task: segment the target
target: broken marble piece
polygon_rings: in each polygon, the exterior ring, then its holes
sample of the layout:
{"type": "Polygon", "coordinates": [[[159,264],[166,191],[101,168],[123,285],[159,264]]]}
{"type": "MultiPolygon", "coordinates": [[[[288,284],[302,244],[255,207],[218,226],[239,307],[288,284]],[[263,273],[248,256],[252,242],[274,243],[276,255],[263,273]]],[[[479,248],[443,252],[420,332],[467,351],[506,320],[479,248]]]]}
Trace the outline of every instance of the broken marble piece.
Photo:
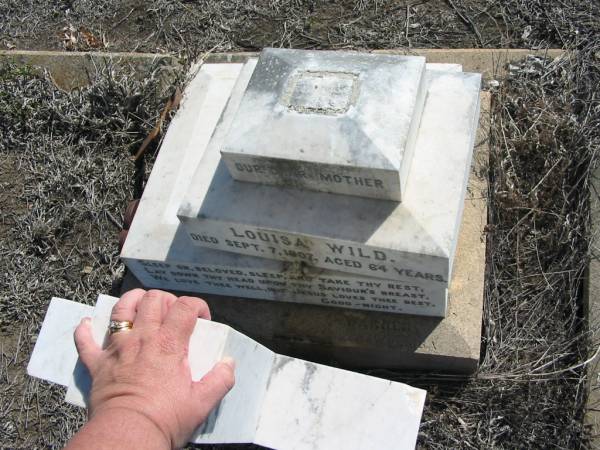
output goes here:
{"type": "Polygon", "coordinates": [[[27,369],[29,375],[62,385],[68,385],[77,357],[73,336],[73,332],[84,316],[91,316],[94,308],[91,306],[63,299],[54,298],[50,303],[46,312],[46,320],[51,323],[61,322],[62,326],[43,327],[37,337],[36,346],[45,349],[56,347],[64,349],[62,358],[56,358],[52,352],[44,351],[34,352],[30,359],[27,369]]]}
{"type": "Polygon", "coordinates": [[[405,187],[424,101],[425,57],[388,55],[341,51],[314,51],[267,48],[263,50],[236,114],[220,148],[224,161],[232,177],[238,180],[342,194],[400,201],[405,187]]]}
{"type": "Polygon", "coordinates": [[[232,96],[200,162],[178,211],[178,216],[192,242],[198,246],[248,255],[299,263],[309,266],[366,276],[410,282],[417,281],[439,291],[448,288],[461,219],[479,115],[480,75],[459,72],[453,67],[445,72],[438,67],[426,71],[426,98],[404,196],[401,203],[250,183],[241,183],[231,177],[219,152],[234,126],[238,101],[232,96]]]}
{"type": "MultiPolygon", "coordinates": [[[[334,368],[276,354],[242,334],[222,324],[199,319],[190,340],[189,361],[193,379],[198,380],[224,356],[232,356],[236,361],[236,384],[202,426],[194,434],[192,443],[253,443],[276,449],[327,449],[331,448],[362,449],[366,447],[412,449],[415,445],[426,392],[407,385],[334,368]]],[[[71,336],[78,320],[90,313],[89,307],[82,308],[67,300],[54,298],[42,326],[41,335],[71,336]],[[69,317],[74,320],[64,321],[60,317],[69,317]]],[[[41,357],[59,362],[73,370],[77,352],[73,346],[60,339],[57,344],[44,339],[38,339],[30,361],[39,361],[41,357]]],[[[101,295],[92,314],[93,335],[97,342],[103,345],[111,309],[118,298],[101,295]]],[[[90,387],[87,371],[74,371],[74,377],[69,383],[66,400],[80,406],[85,406],[86,391],[90,387]]],[[[47,380],[58,380],[63,385],[62,373],[66,370],[54,363],[29,374],[47,380]]]]}
{"type": "MultiPolygon", "coordinates": [[[[251,60],[244,66],[237,64],[205,64],[185,91],[181,107],[169,127],[140,202],[120,257],[145,287],[261,299],[396,313],[444,317],[446,310],[446,285],[432,284],[418,277],[408,277],[406,282],[373,278],[287,262],[210,249],[193,245],[192,240],[179,221],[176,214],[225,105],[239,103],[257,60],[251,60]]],[[[232,117],[227,111],[222,120],[228,120],[232,117]]],[[[233,238],[230,245],[241,245],[233,238]]]]}

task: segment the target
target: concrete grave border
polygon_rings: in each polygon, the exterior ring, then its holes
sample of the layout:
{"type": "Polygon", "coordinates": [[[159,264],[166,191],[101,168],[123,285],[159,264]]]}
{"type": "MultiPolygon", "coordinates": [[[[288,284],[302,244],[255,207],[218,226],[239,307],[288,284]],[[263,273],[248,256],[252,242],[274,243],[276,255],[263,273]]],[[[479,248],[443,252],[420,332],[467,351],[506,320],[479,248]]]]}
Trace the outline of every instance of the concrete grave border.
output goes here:
{"type": "MultiPolygon", "coordinates": [[[[138,53],[88,52],[65,52],[43,51],[5,50],[0,52],[0,61],[41,67],[48,70],[56,84],[61,88],[68,90],[88,84],[88,72],[92,72],[94,68],[111,60],[117,68],[119,64],[127,64],[141,69],[150,67],[154,62],[159,61],[167,66],[179,64],[179,60],[176,56],[167,54],[138,53]]],[[[486,82],[495,77],[503,74],[506,63],[519,60],[530,54],[554,58],[562,55],[565,51],[558,49],[537,50],[517,49],[399,49],[397,50],[376,50],[375,53],[426,56],[428,63],[445,63],[462,64],[464,72],[480,72],[486,82]]],[[[221,63],[244,62],[250,57],[258,56],[258,52],[234,52],[232,53],[208,53],[202,59],[208,63],[221,63]]]]}

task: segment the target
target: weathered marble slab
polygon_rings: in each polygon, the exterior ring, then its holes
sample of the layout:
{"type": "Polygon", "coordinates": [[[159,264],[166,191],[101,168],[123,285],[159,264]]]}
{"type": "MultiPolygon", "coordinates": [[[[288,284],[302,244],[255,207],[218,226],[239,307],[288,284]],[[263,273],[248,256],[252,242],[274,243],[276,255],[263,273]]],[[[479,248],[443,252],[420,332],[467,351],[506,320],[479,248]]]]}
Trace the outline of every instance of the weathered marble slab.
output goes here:
{"type": "Polygon", "coordinates": [[[70,380],[77,357],[73,336],[73,331],[79,323],[82,317],[91,316],[94,308],[92,306],[57,298],[51,301],[46,313],[46,321],[53,323],[61,322],[62,327],[46,327],[41,329],[36,341],[36,347],[45,348],[50,348],[54,347],[64,349],[64,358],[55,358],[53,353],[44,351],[33,352],[28,364],[27,371],[29,375],[62,385],[68,385],[70,380]]]}
{"type": "Polygon", "coordinates": [[[426,99],[411,167],[402,203],[306,191],[282,187],[238,182],[231,177],[220,155],[220,150],[233,124],[239,99],[233,93],[189,186],[177,215],[192,241],[199,246],[254,256],[301,263],[321,268],[406,282],[418,281],[439,289],[448,285],[462,213],[479,113],[480,75],[437,69],[426,72],[426,99]]]}
{"type": "Polygon", "coordinates": [[[169,128],[122,250],[121,257],[128,267],[146,287],[227,295],[287,302],[298,302],[357,309],[435,316],[445,316],[447,291],[445,283],[433,284],[417,276],[404,281],[377,279],[264,258],[253,257],[195,246],[177,219],[176,212],[187,190],[195,169],[198,165],[215,126],[231,94],[230,103],[241,98],[256,61],[252,60],[244,69],[238,64],[205,64],[186,91],[181,107],[169,128]]]}
{"type": "MultiPolygon", "coordinates": [[[[403,384],[312,363],[276,354],[247,337],[223,324],[199,320],[190,339],[189,357],[193,380],[199,380],[221,357],[230,356],[236,359],[236,385],[192,438],[193,443],[254,443],[275,449],[324,449],[329,448],[362,449],[366,447],[412,449],[415,445],[426,392],[403,384]]],[[[40,333],[47,335],[72,335],[74,324],[61,320],[61,315],[80,319],[89,313],[88,308],[83,308],[63,299],[53,299],[50,305],[52,312],[46,316],[40,333]]],[[[57,345],[43,339],[38,340],[33,352],[32,360],[39,360],[41,356],[61,362],[72,370],[77,355],[73,345],[57,345]]],[[[117,298],[100,295],[93,316],[94,337],[100,343],[105,341],[102,331],[107,329],[111,309],[117,298]]],[[[80,406],[85,406],[86,392],[80,389],[90,389],[86,371],[75,371],[67,392],[66,400],[80,406]]],[[[48,380],[60,380],[63,370],[56,365],[47,365],[44,370],[36,372],[35,376],[48,380]]]]}
{"type": "Polygon", "coordinates": [[[436,70],[445,71],[462,72],[463,68],[461,64],[439,63],[427,63],[426,68],[429,71],[436,70]]]}
{"type": "Polygon", "coordinates": [[[268,48],[261,52],[257,65],[232,124],[221,145],[223,159],[233,178],[239,180],[365,197],[400,201],[405,187],[425,96],[424,82],[425,58],[416,56],[398,56],[351,52],[313,51],[268,48]]]}

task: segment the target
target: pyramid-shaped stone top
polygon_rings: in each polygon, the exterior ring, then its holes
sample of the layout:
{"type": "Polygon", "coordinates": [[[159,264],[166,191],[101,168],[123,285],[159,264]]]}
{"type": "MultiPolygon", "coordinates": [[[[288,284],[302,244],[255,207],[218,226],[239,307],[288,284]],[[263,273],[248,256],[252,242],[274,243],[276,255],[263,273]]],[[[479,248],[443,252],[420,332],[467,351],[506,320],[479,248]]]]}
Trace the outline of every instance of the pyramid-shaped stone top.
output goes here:
{"type": "Polygon", "coordinates": [[[223,158],[233,178],[238,180],[293,187],[318,191],[400,201],[410,165],[424,100],[425,57],[385,55],[347,52],[264,49],[221,149],[223,158]]]}

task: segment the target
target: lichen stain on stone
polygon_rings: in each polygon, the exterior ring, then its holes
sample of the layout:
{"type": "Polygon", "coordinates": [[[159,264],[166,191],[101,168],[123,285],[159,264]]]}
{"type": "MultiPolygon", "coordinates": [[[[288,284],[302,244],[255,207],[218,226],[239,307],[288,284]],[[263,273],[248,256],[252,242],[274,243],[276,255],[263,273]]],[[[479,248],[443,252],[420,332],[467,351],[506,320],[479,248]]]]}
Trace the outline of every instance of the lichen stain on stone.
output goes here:
{"type": "Polygon", "coordinates": [[[282,285],[279,289],[271,291],[273,295],[274,300],[281,301],[289,301],[291,297],[296,298],[296,287],[289,284],[292,283],[304,283],[309,284],[316,278],[321,275],[327,270],[307,265],[309,264],[302,261],[283,261],[283,269],[281,273],[284,277],[282,280],[282,285]]]}

